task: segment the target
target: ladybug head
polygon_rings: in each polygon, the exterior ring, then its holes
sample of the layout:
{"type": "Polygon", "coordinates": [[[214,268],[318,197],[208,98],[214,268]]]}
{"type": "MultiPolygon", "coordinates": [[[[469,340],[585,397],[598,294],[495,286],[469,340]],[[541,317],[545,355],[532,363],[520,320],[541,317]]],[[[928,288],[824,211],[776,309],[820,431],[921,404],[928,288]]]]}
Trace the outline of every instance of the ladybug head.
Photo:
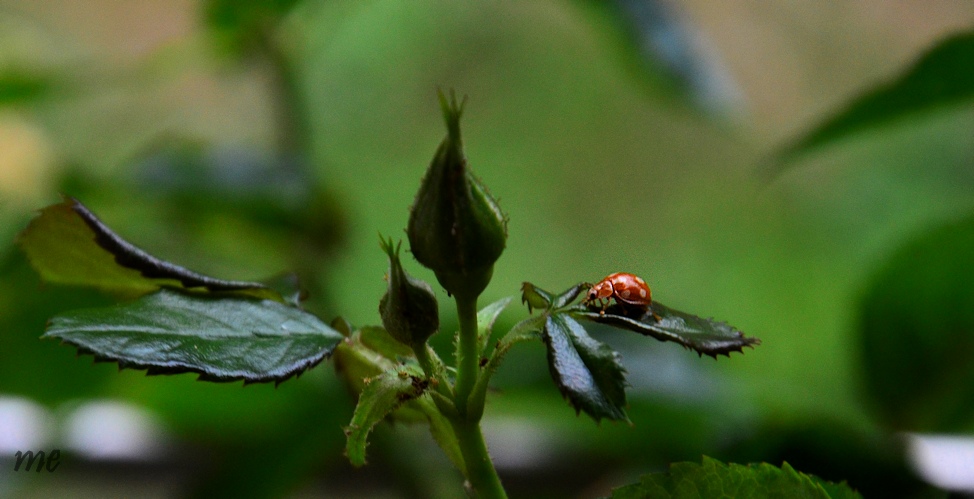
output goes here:
{"type": "Polygon", "coordinates": [[[587,300],[589,302],[611,297],[613,292],[611,283],[603,281],[598,283],[597,283],[591,287],[587,294],[587,300]]]}

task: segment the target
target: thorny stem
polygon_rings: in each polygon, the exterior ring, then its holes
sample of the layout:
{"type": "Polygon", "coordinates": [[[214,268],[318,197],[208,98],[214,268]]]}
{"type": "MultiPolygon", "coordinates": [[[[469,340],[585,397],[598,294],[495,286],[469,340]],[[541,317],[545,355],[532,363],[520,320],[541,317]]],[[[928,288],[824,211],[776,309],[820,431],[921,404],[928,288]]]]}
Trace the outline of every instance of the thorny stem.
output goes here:
{"type": "Polygon", "coordinates": [[[466,417],[469,397],[479,374],[479,344],[477,322],[476,296],[462,296],[458,294],[455,297],[460,327],[457,354],[457,376],[455,390],[455,400],[457,409],[462,417],[466,417]]]}
{"type": "Polygon", "coordinates": [[[489,498],[503,498],[507,497],[488,452],[480,425],[485,392],[476,394],[477,400],[472,400],[471,395],[480,375],[479,358],[481,354],[477,320],[476,296],[463,296],[459,294],[455,296],[460,326],[457,354],[457,378],[455,388],[455,406],[458,412],[457,417],[450,419],[466,468],[466,476],[470,484],[480,497],[489,498]],[[469,411],[468,406],[472,406],[480,410],[469,411]]]}
{"type": "Polygon", "coordinates": [[[506,493],[502,485],[489,455],[483,435],[478,421],[465,420],[461,415],[461,419],[453,420],[452,423],[466,467],[467,478],[479,498],[507,498],[506,493]]]}

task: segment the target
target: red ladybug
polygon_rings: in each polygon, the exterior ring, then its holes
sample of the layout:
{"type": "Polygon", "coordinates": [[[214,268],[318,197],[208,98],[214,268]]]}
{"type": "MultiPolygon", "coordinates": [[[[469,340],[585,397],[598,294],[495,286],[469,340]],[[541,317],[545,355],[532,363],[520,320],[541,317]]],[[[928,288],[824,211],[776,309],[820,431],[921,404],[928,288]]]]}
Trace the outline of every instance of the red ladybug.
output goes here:
{"type": "Polygon", "coordinates": [[[583,301],[586,305],[593,302],[598,302],[601,306],[601,311],[603,314],[611,299],[615,299],[617,303],[624,307],[635,307],[639,310],[648,310],[652,302],[651,290],[643,279],[631,273],[613,273],[591,287],[583,301]]]}

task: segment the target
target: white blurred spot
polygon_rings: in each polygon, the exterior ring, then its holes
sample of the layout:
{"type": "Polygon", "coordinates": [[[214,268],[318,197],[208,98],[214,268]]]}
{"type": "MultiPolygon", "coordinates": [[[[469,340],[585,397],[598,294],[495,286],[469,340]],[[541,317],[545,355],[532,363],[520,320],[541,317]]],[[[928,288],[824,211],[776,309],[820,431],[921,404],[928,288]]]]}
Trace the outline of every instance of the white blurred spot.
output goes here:
{"type": "Polygon", "coordinates": [[[497,468],[518,468],[525,469],[541,467],[550,462],[556,452],[555,443],[557,439],[542,427],[524,419],[512,418],[494,418],[484,418],[482,424],[485,437],[491,455],[497,468]]]}
{"type": "Polygon", "coordinates": [[[937,435],[906,434],[908,456],[914,468],[921,477],[933,485],[947,490],[958,491],[974,492],[974,437],[969,437],[937,435]]]}
{"type": "Polygon", "coordinates": [[[13,454],[18,451],[41,450],[51,439],[52,417],[44,407],[30,400],[24,398],[8,396],[0,396],[0,454],[13,454]]]}
{"type": "Polygon", "coordinates": [[[65,426],[67,447],[80,454],[93,459],[111,459],[144,460],[156,458],[165,452],[163,431],[157,420],[146,410],[129,404],[111,401],[96,401],[85,403],[74,409],[68,417],[65,426]]]}

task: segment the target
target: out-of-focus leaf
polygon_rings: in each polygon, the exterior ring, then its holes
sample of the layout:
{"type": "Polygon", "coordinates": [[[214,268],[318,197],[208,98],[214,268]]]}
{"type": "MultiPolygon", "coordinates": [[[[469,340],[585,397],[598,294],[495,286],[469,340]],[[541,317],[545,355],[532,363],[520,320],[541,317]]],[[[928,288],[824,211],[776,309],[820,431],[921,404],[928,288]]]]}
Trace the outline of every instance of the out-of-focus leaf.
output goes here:
{"type": "Polygon", "coordinates": [[[727,113],[736,104],[738,91],[731,76],[702,42],[704,38],[695,32],[696,27],[686,22],[678,5],[664,0],[590,0],[581,4],[588,8],[588,15],[612,36],[617,55],[626,68],[652,91],[669,97],[690,100],[703,110],[719,114],[727,113]]]}
{"type": "Polygon", "coordinates": [[[34,266],[45,280],[55,283],[86,286],[135,295],[148,293],[162,286],[181,286],[187,288],[201,288],[215,292],[231,292],[255,297],[286,301],[277,292],[260,283],[222,280],[203,275],[154,257],[118,236],[77,200],[69,199],[61,203],[44,208],[41,212],[18,237],[18,243],[34,266]]]}
{"type": "Polygon", "coordinates": [[[418,370],[410,369],[406,366],[401,366],[382,373],[368,380],[362,391],[351,422],[346,429],[347,442],[346,453],[353,466],[361,466],[365,464],[365,450],[368,436],[374,426],[394,410],[407,401],[420,397],[425,391],[427,384],[418,370]]]}
{"type": "Polygon", "coordinates": [[[514,298],[509,296],[496,301],[482,308],[477,314],[478,334],[481,346],[481,351],[484,351],[491,335],[493,326],[497,318],[500,314],[514,298]]]}
{"type": "Polygon", "coordinates": [[[917,62],[894,81],[876,87],[856,99],[831,119],[827,120],[778,155],[779,165],[807,151],[825,145],[863,130],[922,112],[934,110],[974,99],[974,30],[949,36],[922,55],[917,62]]]}
{"type": "Polygon", "coordinates": [[[860,338],[866,390],[886,423],[899,430],[943,432],[968,428],[974,418],[974,216],[946,226],[909,242],[897,250],[890,260],[871,280],[861,301],[860,312],[860,338]]]}
{"type": "Polygon", "coordinates": [[[725,464],[705,456],[700,464],[687,462],[671,464],[669,472],[645,474],[641,477],[640,482],[612,490],[612,499],[648,498],[675,499],[700,499],[717,497],[788,498],[852,499],[862,497],[845,484],[833,484],[796,471],[786,462],[779,468],[766,463],[747,465],[725,464]]]}
{"type": "Polygon", "coordinates": [[[619,354],[606,345],[591,338],[579,323],[566,314],[555,314],[548,317],[544,326],[543,337],[548,350],[548,362],[551,375],[559,389],[577,411],[584,411],[597,421],[604,417],[614,420],[626,420],[625,371],[620,362],[619,354]]]}
{"type": "Polygon", "coordinates": [[[201,379],[210,381],[281,382],[315,365],[330,355],[342,336],[314,316],[295,308],[270,300],[261,301],[242,297],[218,297],[186,294],[164,289],[133,302],[102,308],[73,311],[53,318],[44,337],[57,338],[76,347],[83,353],[91,353],[99,360],[116,362],[123,368],[147,369],[149,374],[199,373],[201,379]]]}
{"type": "Polygon", "coordinates": [[[27,103],[41,97],[50,90],[50,82],[43,78],[28,72],[4,71],[0,73],[0,106],[7,105],[27,103]]]}
{"type": "Polygon", "coordinates": [[[69,308],[95,307],[110,305],[111,299],[101,293],[82,293],[59,286],[44,286],[23,255],[15,251],[5,251],[0,260],[0,282],[4,283],[0,291],[0,391],[8,395],[22,395],[53,407],[68,400],[86,397],[104,396],[106,386],[110,386],[114,380],[112,369],[94,369],[88,363],[76,361],[74,352],[50,342],[37,341],[50,316],[69,308]]]}
{"type": "Polygon", "coordinates": [[[270,30],[299,0],[209,0],[204,3],[204,17],[208,25],[221,39],[228,49],[239,52],[245,51],[252,46],[256,39],[266,35],[266,31],[270,30]]]}
{"type": "Polygon", "coordinates": [[[705,354],[715,358],[720,354],[728,356],[730,352],[742,352],[743,346],[752,347],[760,344],[760,339],[745,337],[742,332],[726,323],[700,317],[672,309],[654,301],[650,309],[634,317],[628,316],[622,308],[617,305],[609,306],[604,313],[580,307],[571,312],[573,316],[632,331],[664,341],[673,341],[693,350],[701,355],[705,354]]]}

